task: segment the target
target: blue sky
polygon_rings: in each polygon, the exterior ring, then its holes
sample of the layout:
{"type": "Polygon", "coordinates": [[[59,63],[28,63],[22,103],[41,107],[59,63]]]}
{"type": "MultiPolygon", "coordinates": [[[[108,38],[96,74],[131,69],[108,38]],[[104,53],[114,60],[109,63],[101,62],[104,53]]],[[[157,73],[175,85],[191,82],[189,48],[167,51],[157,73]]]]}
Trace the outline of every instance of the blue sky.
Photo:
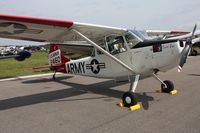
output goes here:
{"type": "MultiPolygon", "coordinates": [[[[191,30],[195,23],[200,24],[200,0],[164,0],[166,1],[160,0],[123,0],[69,0],[71,1],[65,0],[0,0],[0,13],[6,14],[19,15],[23,15],[28,16],[49,18],[70,20],[80,22],[98,24],[110,26],[120,27],[127,28],[146,29],[163,30],[184,30],[188,31],[191,30]]],[[[1,40],[2,43],[7,43],[9,41],[1,40]]]]}

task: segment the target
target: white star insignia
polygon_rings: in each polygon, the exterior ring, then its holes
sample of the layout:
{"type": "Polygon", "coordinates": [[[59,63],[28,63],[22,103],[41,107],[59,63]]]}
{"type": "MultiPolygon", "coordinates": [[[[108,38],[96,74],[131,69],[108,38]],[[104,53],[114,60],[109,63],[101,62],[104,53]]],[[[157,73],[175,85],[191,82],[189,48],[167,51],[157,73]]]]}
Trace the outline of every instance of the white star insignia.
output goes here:
{"type": "Polygon", "coordinates": [[[92,66],[94,71],[98,71],[98,67],[97,69],[98,65],[99,64],[95,64],[95,62],[90,66],[92,66]]]}

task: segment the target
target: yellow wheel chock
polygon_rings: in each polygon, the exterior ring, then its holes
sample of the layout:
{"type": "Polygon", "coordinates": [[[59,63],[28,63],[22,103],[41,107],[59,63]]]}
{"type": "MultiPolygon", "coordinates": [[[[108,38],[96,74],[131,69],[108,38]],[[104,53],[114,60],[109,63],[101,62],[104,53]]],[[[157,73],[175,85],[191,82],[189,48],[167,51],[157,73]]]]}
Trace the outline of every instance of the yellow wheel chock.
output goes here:
{"type": "Polygon", "coordinates": [[[123,107],[124,107],[124,104],[122,100],[118,105],[118,106],[123,107]]]}
{"type": "Polygon", "coordinates": [[[169,93],[172,95],[173,95],[177,94],[177,90],[174,90],[169,93]]]}
{"type": "MultiPolygon", "coordinates": [[[[130,105],[129,110],[133,111],[137,110],[141,107],[140,104],[136,104],[136,105],[131,106],[130,105]]],[[[121,101],[118,105],[118,106],[123,107],[124,107],[124,103],[121,101]]]]}
{"type": "Polygon", "coordinates": [[[140,107],[140,104],[135,104],[137,105],[131,106],[128,108],[132,111],[134,111],[140,109],[141,105],[140,107]]]}

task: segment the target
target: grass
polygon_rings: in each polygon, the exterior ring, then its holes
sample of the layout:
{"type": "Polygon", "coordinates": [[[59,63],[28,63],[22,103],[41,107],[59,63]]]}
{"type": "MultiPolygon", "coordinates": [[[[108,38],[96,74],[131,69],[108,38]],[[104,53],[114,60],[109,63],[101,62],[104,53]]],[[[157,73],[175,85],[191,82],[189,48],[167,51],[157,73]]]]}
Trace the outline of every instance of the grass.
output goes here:
{"type": "Polygon", "coordinates": [[[48,53],[44,52],[34,52],[30,58],[25,60],[25,61],[20,62],[15,60],[16,59],[1,59],[0,62],[0,78],[7,78],[20,76],[36,74],[43,73],[47,73],[51,71],[49,70],[37,71],[33,71],[32,67],[35,66],[47,65],[48,63],[48,53]]]}

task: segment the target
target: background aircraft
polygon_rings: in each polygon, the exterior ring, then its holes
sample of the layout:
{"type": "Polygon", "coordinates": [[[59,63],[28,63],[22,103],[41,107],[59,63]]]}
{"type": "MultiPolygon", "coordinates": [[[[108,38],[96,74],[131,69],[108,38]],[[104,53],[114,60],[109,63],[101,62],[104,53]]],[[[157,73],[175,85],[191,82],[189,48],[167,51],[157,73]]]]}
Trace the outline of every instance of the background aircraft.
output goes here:
{"type": "Polygon", "coordinates": [[[19,52],[15,55],[1,56],[0,55],[0,59],[14,58],[19,61],[23,61],[27,58],[30,58],[31,57],[31,53],[27,51],[21,51],[19,52]]]}

